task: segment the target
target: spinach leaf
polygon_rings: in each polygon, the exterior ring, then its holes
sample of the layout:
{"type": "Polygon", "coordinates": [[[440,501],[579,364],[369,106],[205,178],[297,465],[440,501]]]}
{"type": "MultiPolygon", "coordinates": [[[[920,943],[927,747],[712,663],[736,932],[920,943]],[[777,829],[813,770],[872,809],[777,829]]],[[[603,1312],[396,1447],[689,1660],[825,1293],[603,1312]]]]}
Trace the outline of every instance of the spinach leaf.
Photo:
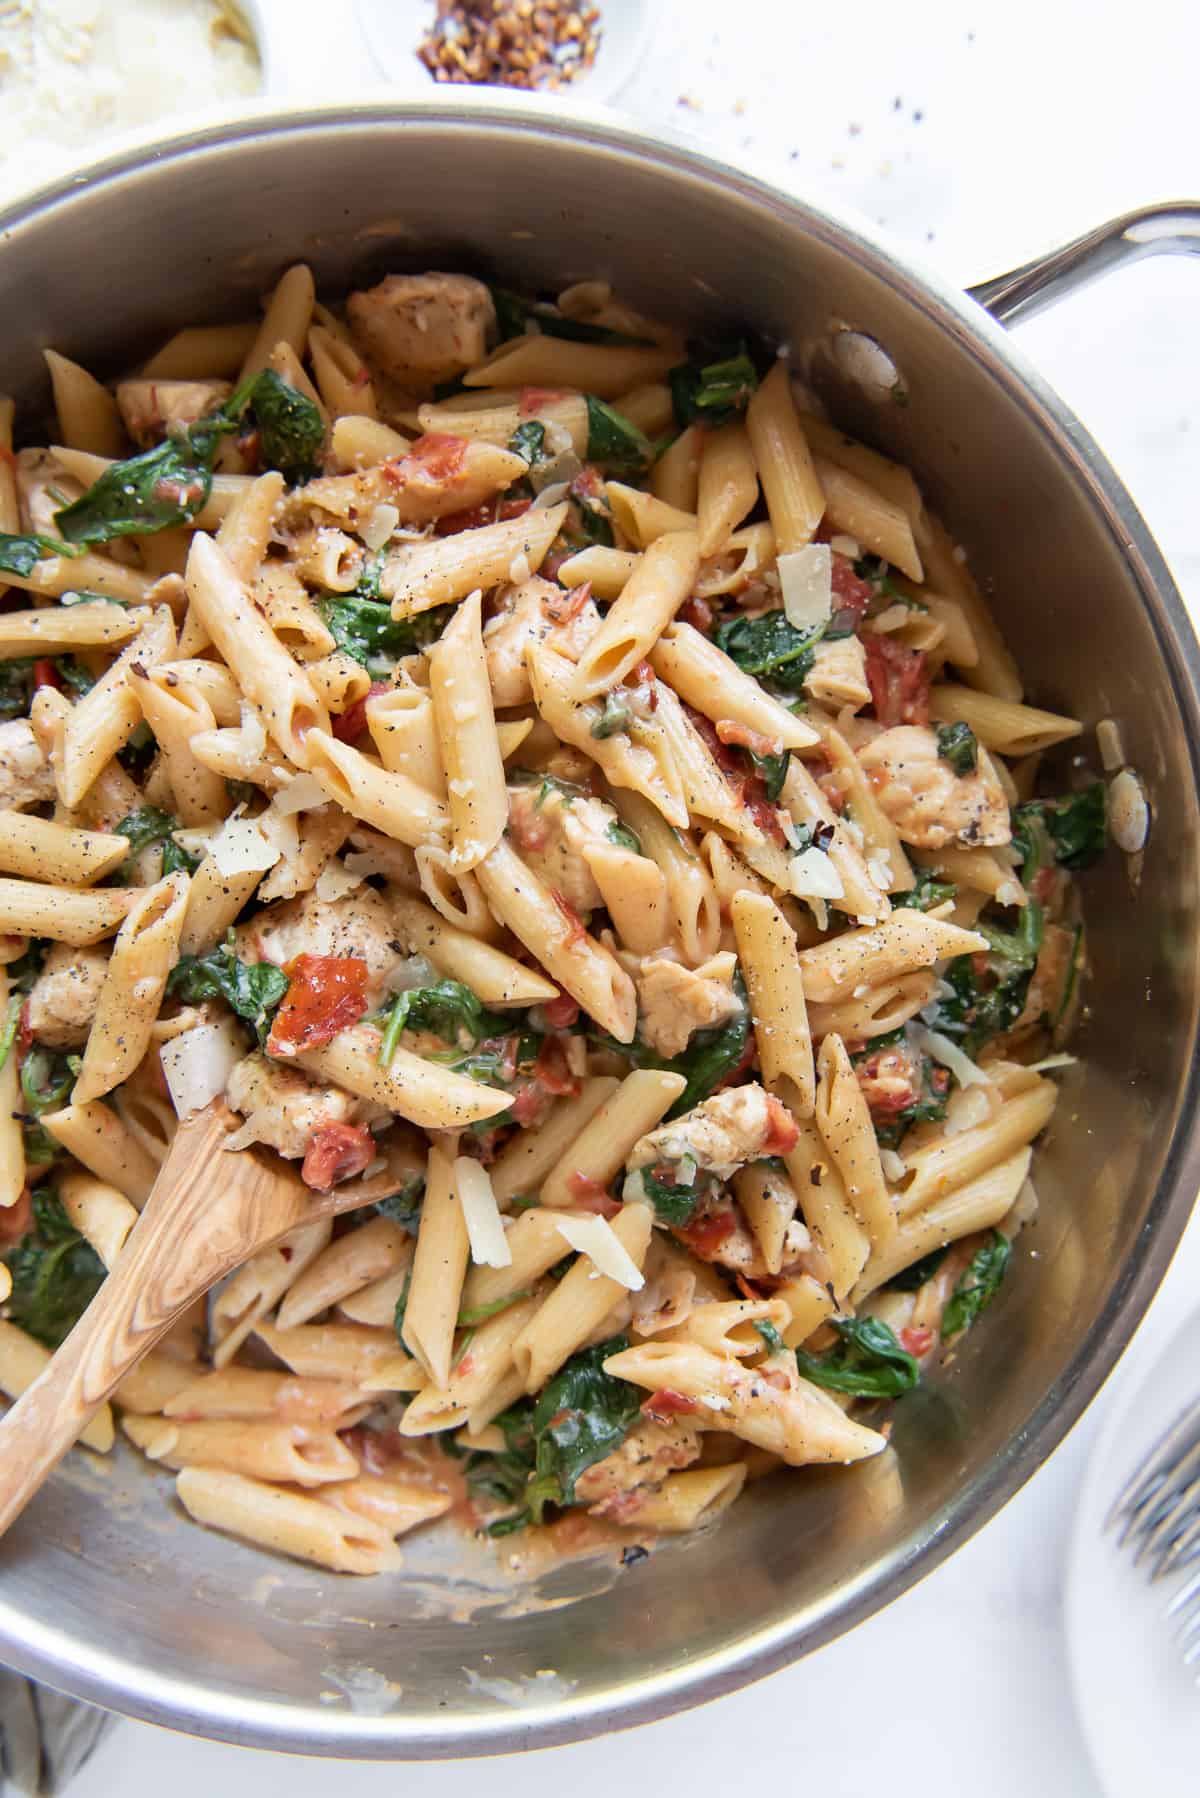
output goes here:
{"type": "Polygon", "coordinates": [[[856,576],[870,584],[875,597],[887,599],[891,603],[898,603],[916,611],[927,611],[927,607],[900,590],[890,578],[889,564],[881,557],[867,553],[854,561],[853,570],[856,576]]]}
{"type": "Polygon", "coordinates": [[[745,672],[755,676],[767,676],[775,686],[789,693],[799,693],[814,664],[814,650],[824,631],[820,626],[809,632],[800,632],[791,625],[781,608],[753,617],[739,614],[723,621],[714,634],[715,643],[745,672]]]}
{"type": "Polygon", "coordinates": [[[616,542],[610,513],[588,496],[577,493],[572,495],[579,513],[579,532],[573,535],[582,538],[582,543],[573,543],[572,547],[584,548],[593,545],[612,548],[616,542]]]}
{"type": "Polygon", "coordinates": [[[411,1271],[406,1278],[401,1292],[395,1306],[393,1320],[394,1333],[401,1346],[405,1347],[402,1333],[406,1316],[406,1310],[411,1287],[411,1271]]]}
{"type": "Polygon", "coordinates": [[[34,666],[33,658],[23,657],[0,662],[0,723],[26,716],[30,704],[34,666]]]}
{"type": "Polygon", "coordinates": [[[763,780],[766,800],[773,805],[778,802],[786,779],[790,758],[790,750],[784,750],[780,755],[760,755],[752,751],[750,753],[752,763],[763,780]]]}
{"type": "Polygon", "coordinates": [[[0,532],[0,573],[14,574],[26,579],[31,574],[37,561],[44,556],[74,556],[81,553],[69,543],[36,534],[22,535],[0,532]]]}
{"type": "MultiPolygon", "coordinates": [[[[532,1429],[533,1400],[524,1398],[493,1420],[504,1436],[506,1446],[503,1451],[474,1453],[465,1467],[465,1478],[473,1496],[497,1503],[520,1505],[533,1470],[535,1446],[532,1429]]],[[[530,1520],[529,1511],[523,1507],[509,1515],[495,1520],[488,1527],[488,1535],[503,1536],[527,1525],[530,1520]]]]}
{"type": "Polygon", "coordinates": [[[506,341],[526,334],[530,323],[535,324],[538,334],[581,343],[638,347],[652,347],[652,340],[622,332],[608,327],[566,317],[555,307],[546,302],[530,301],[508,290],[491,288],[501,340],[506,341]]]}
{"type": "Polygon", "coordinates": [[[64,592],[57,601],[61,606],[66,607],[83,604],[107,604],[128,610],[130,602],[113,596],[81,589],[64,592]]]}
{"type": "Polygon", "coordinates": [[[41,970],[49,945],[49,939],[30,938],[22,955],[6,965],[11,989],[27,995],[41,970]]]}
{"type": "Polygon", "coordinates": [[[605,402],[591,395],[586,395],[588,427],[587,459],[619,472],[637,472],[645,468],[652,459],[651,445],[639,428],[605,402]]]}
{"type": "Polygon", "coordinates": [[[590,734],[594,739],[603,740],[622,733],[627,733],[632,720],[632,713],[628,704],[617,692],[609,691],[604,696],[603,709],[590,727],[590,734]]]}
{"type": "Polygon", "coordinates": [[[1012,1028],[1023,1011],[1033,971],[1033,961],[1000,963],[999,967],[990,955],[982,975],[976,971],[973,957],[962,957],[950,963],[943,977],[952,990],[951,995],[939,999],[933,1027],[959,1044],[972,1059],[988,1041],[1012,1028]]]}
{"type": "Polygon", "coordinates": [[[762,1338],[766,1346],[768,1353],[772,1355],[785,1352],[786,1346],[777,1328],[768,1320],[756,1320],[753,1327],[762,1338]]]}
{"type": "Polygon", "coordinates": [[[644,1167],[638,1171],[644,1196],[652,1204],[657,1219],[669,1227],[683,1227],[689,1223],[699,1201],[706,1189],[706,1184],[695,1179],[695,1163],[691,1164],[693,1179],[687,1183],[674,1181],[661,1177],[659,1169],[671,1164],[661,1164],[657,1167],[644,1167]]]}
{"type": "Polygon", "coordinates": [[[887,1284],[890,1290],[909,1292],[917,1290],[936,1274],[948,1252],[948,1246],[935,1249],[893,1277],[887,1284]]]}
{"type": "Polygon", "coordinates": [[[642,853],[640,840],[634,832],[619,820],[613,820],[608,825],[605,832],[607,840],[619,847],[638,855],[642,853]]]}
{"type": "MultiPolygon", "coordinates": [[[[254,416],[260,435],[260,463],[281,472],[291,486],[308,479],[317,471],[325,432],[319,410],[309,398],[288,384],[272,368],[264,368],[255,378],[249,392],[248,405],[254,416]]],[[[239,398],[236,393],[229,404],[234,406],[239,398]]]]}
{"type": "Polygon", "coordinates": [[[432,986],[405,990],[396,995],[383,1034],[379,1057],[384,1066],[390,1065],[404,1029],[428,1031],[459,1047],[473,1046],[485,1038],[505,1032],[510,1020],[486,1008],[470,988],[455,980],[443,979],[432,986]]]}
{"type": "Polygon", "coordinates": [[[919,1382],[919,1367],[916,1359],[901,1348],[892,1330],[878,1318],[835,1318],[831,1324],[841,1340],[829,1353],[818,1356],[796,1349],[797,1366],[802,1377],[828,1389],[863,1397],[892,1398],[910,1390],[919,1382]]]}
{"type": "Polygon", "coordinates": [[[1011,1258],[1011,1244],[999,1231],[993,1230],[987,1242],[976,1251],[944,1310],[940,1332],[944,1340],[956,1335],[970,1327],[995,1296],[1008,1270],[1011,1258]]]}
{"type": "Polygon", "coordinates": [[[974,773],[978,764],[978,744],[972,728],[964,722],[935,725],[939,759],[945,759],[955,774],[961,777],[974,773]]]}
{"type": "Polygon", "coordinates": [[[51,1350],[59,1346],[79,1319],[104,1281],[106,1270],[97,1253],[73,1227],[55,1193],[41,1189],[33,1195],[33,1227],[4,1255],[13,1281],[8,1307],[12,1321],[51,1350]]]}
{"type": "Polygon", "coordinates": [[[287,992],[289,981],[282,969],[269,962],[250,963],[242,961],[234,952],[232,931],[225,943],[202,957],[184,956],[170,974],[166,991],[190,1003],[200,1003],[209,998],[222,998],[236,1015],[254,1026],[261,1047],[269,1034],[275,1010],[287,992]]]}
{"type": "Polygon", "coordinates": [[[699,423],[715,427],[731,422],[747,405],[758,385],[758,375],[745,343],[741,341],[710,353],[701,347],[696,349],[692,360],[669,371],[668,376],[675,416],[681,427],[699,423]]]}
{"type": "MultiPolygon", "coordinates": [[[[1080,791],[1054,799],[1031,801],[1017,808],[1013,815],[1013,843],[1028,861],[1033,842],[1032,833],[1039,823],[1047,832],[1055,859],[1059,865],[1075,871],[1089,867],[1101,856],[1106,840],[1105,792],[1103,782],[1096,780],[1080,791]]],[[[1027,867],[1022,873],[1027,885],[1031,883],[1027,867]]]]}
{"type": "MultiPolygon", "coordinates": [[[[55,659],[55,667],[64,684],[81,697],[89,692],[96,683],[93,675],[72,655],[66,655],[55,659]]],[[[128,741],[126,748],[132,747],[141,732],[143,742],[153,744],[153,738],[148,726],[142,721],[128,741]]]]}
{"type": "Polygon", "coordinates": [[[529,1297],[532,1289],[524,1289],[485,1304],[460,1309],[457,1318],[457,1327],[462,1328],[473,1328],[504,1311],[516,1303],[529,1297]]]}
{"type": "Polygon", "coordinates": [[[637,1067],[671,1071],[686,1075],[687,1085],[665,1116],[664,1122],[677,1118],[693,1108],[712,1093],[722,1081],[743,1064],[750,1040],[750,1015],[745,985],[739,968],[734,974],[733,987],[742,1004],[741,1012],[722,1025],[694,1033],[682,1054],[669,1059],[661,1057],[639,1037],[629,1044],[619,1043],[615,1038],[599,1033],[594,1038],[601,1046],[623,1055],[637,1067]]]}
{"type": "Polygon", "coordinates": [[[438,606],[401,620],[392,619],[390,604],[367,595],[360,586],[359,591],[318,600],[318,608],[337,645],[374,674],[389,674],[400,657],[425,648],[440,637],[455,607],[449,605],[438,606]]]}
{"type": "Polygon", "coordinates": [[[9,996],[0,1025],[0,1072],[4,1068],[12,1051],[18,1028],[25,995],[18,991],[14,991],[9,996]]]}
{"type": "Polygon", "coordinates": [[[24,1057],[20,1071],[20,1086],[26,1109],[35,1118],[39,1118],[46,1112],[58,1109],[66,1103],[79,1067],[79,1059],[35,1043],[24,1057]]]}
{"type": "Polygon", "coordinates": [[[545,424],[538,420],[530,419],[520,424],[514,432],[508,443],[509,450],[518,455],[531,467],[544,458],[545,449],[545,424]]]}
{"type": "Polygon", "coordinates": [[[535,1404],[530,1422],[536,1445],[534,1472],[526,1491],[526,1503],[534,1523],[541,1523],[547,1505],[568,1506],[573,1503],[577,1481],[586,1470],[616,1450],[639,1419],[643,1393],[635,1386],[604,1372],[603,1361],[630,1346],[626,1337],[618,1336],[573,1356],[543,1390],[535,1404]]]}
{"type": "Polygon", "coordinates": [[[414,1173],[405,1182],[399,1192],[376,1202],[375,1212],[397,1223],[410,1234],[415,1235],[418,1229],[424,1194],[425,1183],[423,1174],[414,1173]]]}
{"type": "Polygon", "coordinates": [[[954,883],[939,879],[933,871],[918,867],[915,886],[907,891],[891,895],[892,908],[907,908],[927,911],[938,905],[955,898],[958,890],[954,883]]]}
{"type": "Polygon", "coordinates": [[[199,866],[199,859],[176,844],[171,833],[180,827],[178,819],[152,806],[142,806],[127,814],[114,828],[116,833],[126,836],[131,844],[130,857],[151,846],[162,843],[162,870],[164,875],[180,870],[191,873],[199,866]]]}

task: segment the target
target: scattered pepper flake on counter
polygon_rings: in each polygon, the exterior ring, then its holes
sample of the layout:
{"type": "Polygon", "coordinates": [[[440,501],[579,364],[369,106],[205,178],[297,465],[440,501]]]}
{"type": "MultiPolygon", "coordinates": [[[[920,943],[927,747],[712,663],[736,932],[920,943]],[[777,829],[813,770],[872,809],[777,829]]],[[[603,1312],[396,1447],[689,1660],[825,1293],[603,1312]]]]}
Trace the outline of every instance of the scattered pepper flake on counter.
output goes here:
{"type": "Polygon", "coordinates": [[[437,81],[558,90],[592,67],[600,39],[600,13],[597,5],[565,0],[437,0],[436,18],[416,53],[437,81]]]}

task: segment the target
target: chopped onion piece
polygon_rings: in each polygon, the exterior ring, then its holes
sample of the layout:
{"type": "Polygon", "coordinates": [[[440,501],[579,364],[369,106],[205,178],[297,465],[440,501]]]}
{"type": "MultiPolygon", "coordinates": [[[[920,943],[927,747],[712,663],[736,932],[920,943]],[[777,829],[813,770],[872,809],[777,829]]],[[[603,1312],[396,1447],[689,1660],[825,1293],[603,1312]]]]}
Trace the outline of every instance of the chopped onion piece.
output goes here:
{"type": "Polygon", "coordinates": [[[231,1071],[246,1056],[246,1049],[237,1025],[231,1017],[217,1023],[199,1025],[178,1035],[162,1045],[159,1053],[163,1072],[177,1116],[182,1120],[223,1093],[231,1071]]]}
{"type": "Polygon", "coordinates": [[[782,554],[777,559],[785,616],[794,629],[807,633],[828,622],[832,614],[832,556],[828,544],[809,544],[802,549],[782,554]]]}
{"type": "Polygon", "coordinates": [[[639,1291],[644,1284],[644,1277],[606,1219],[598,1216],[576,1216],[566,1215],[556,1220],[557,1229],[574,1250],[589,1257],[598,1273],[612,1279],[630,1291],[639,1291]]]}
{"type": "Polygon", "coordinates": [[[467,1230],[472,1260],[476,1264],[497,1267],[511,1266],[512,1257],[489,1174],[480,1162],[471,1157],[459,1156],[454,1163],[454,1179],[467,1230]]]}
{"type": "Polygon", "coordinates": [[[961,1048],[940,1032],[917,1026],[912,1033],[915,1045],[952,1073],[962,1087],[992,1084],[989,1076],[969,1058],[961,1048]]]}
{"type": "Polygon", "coordinates": [[[798,896],[806,898],[837,899],[844,896],[844,887],[839,873],[827,854],[813,846],[793,858],[791,866],[792,892],[798,896]]]}

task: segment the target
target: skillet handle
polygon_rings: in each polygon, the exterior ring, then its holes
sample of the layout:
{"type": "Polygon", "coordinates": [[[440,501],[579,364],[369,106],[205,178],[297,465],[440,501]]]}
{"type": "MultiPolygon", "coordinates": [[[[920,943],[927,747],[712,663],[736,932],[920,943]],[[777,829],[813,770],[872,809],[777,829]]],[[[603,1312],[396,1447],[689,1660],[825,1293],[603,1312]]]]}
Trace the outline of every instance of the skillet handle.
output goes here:
{"type": "Polygon", "coordinates": [[[969,288],[968,292],[1002,324],[1011,325],[1028,319],[1093,281],[1142,258],[1159,254],[1200,254],[1200,201],[1180,200],[1131,211],[1058,248],[1011,271],[969,288]]]}

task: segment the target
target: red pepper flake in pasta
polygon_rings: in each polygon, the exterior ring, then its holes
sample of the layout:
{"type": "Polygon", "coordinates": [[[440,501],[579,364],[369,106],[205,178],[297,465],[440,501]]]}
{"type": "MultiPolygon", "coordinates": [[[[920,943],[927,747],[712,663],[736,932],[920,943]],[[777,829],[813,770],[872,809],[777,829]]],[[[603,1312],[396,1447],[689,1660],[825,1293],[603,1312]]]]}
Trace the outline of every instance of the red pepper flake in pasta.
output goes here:
{"type": "Polygon", "coordinates": [[[335,1185],[362,1172],[376,1156],[376,1145],[369,1131],[359,1126],[337,1123],[317,1129],[312,1136],[302,1165],[301,1176],[304,1182],[316,1191],[327,1191],[335,1185]]]}
{"type": "Polygon", "coordinates": [[[481,84],[556,91],[593,65],[600,38],[600,13],[597,5],[564,0],[438,0],[435,18],[416,53],[437,82],[481,84]]]}
{"type": "Polygon", "coordinates": [[[367,993],[368,967],[360,957],[334,957],[302,953],[284,965],[284,972],[289,976],[289,987],[277,1011],[266,1046],[268,1053],[282,1058],[325,1045],[364,1015],[368,1007],[367,993]]]}
{"type": "Polygon", "coordinates": [[[641,1408],[644,1416],[653,1422],[667,1423],[679,1416],[694,1413],[698,1408],[697,1401],[673,1388],[663,1388],[655,1391],[644,1401],[641,1408]]]}
{"type": "Polygon", "coordinates": [[[551,896],[556,906],[568,925],[568,931],[564,941],[564,946],[570,946],[582,940],[586,933],[586,928],[582,917],[559,890],[551,888],[551,896]]]}
{"type": "Polygon", "coordinates": [[[865,632],[861,638],[865,653],[865,672],[876,716],[884,726],[903,724],[927,724],[929,720],[929,679],[924,652],[910,649],[879,632],[865,632]]]}
{"type": "Polygon", "coordinates": [[[361,736],[366,728],[366,705],[370,698],[389,691],[389,684],[385,682],[372,682],[368,692],[349,706],[347,710],[332,720],[331,727],[333,736],[342,742],[353,743],[361,736]]]}
{"type": "Polygon", "coordinates": [[[520,390],[518,405],[519,416],[523,419],[528,419],[534,416],[549,404],[568,397],[565,391],[529,386],[520,390]]]}

